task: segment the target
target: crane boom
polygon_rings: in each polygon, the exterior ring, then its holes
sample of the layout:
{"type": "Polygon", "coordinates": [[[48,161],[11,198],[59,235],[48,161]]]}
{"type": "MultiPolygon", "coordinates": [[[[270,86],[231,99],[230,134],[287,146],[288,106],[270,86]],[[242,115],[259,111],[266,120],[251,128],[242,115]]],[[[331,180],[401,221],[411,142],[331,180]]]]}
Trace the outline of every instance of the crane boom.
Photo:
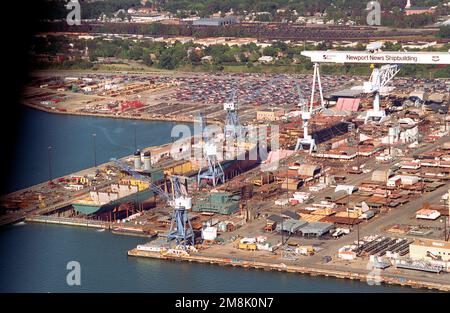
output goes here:
{"type": "Polygon", "coordinates": [[[161,188],[153,183],[148,177],[141,174],[135,170],[133,168],[122,161],[117,159],[111,159],[111,161],[115,163],[117,167],[118,167],[122,170],[128,173],[133,177],[139,180],[149,183],[149,188],[158,195],[162,197],[166,200],[169,201],[173,201],[173,198],[166,192],[161,188]]]}
{"type": "Polygon", "coordinates": [[[387,51],[381,51],[382,43],[374,43],[367,46],[367,51],[302,51],[302,55],[310,58],[314,65],[314,81],[316,76],[316,68],[321,63],[333,63],[337,64],[354,63],[385,64],[380,67],[375,67],[369,81],[364,84],[364,92],[374,94],[373,109],[366,112],[365,124],[371,120],[382,123],[386,117],[385,111],[380,109],[380,95],[381,89],[388,84],[400,70],[400,66],[404,64],[421,64],[446,65],[450,64],[450,52],[411,52],[397,51],[393,52],[387,51]]]}
{"type": "Polygon", "coordinates": [[[399,72],[401,68],[399,65],[395,64],[382,65],[381,68],[376,68],[375,67],[368,82],[364,83],[364,90],[366,93],[370,93],[379,91],[389,83],[395,76],[399,72]]]}
{"type": "Polygon", "coordinates": [[[363,51],[304,51],[300,54],[310,58],[312,63],[355,63],[378,64],[434,64],[439,65],[446,64],[450,64],[450,52],[405,52],[399,51],[391,52],[381,51],[377,52],[363,51]]]}

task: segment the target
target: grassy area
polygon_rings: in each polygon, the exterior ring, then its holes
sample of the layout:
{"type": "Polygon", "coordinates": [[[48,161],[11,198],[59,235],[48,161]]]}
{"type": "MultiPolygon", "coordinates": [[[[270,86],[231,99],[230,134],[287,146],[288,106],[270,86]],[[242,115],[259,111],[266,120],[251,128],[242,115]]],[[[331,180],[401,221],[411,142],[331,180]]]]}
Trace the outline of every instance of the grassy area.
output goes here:
{"type": "MultiPolygon", "coordinates": [[[[148,66],[139,62],[134,62],[130,63],[96,64],[90,68],[79,68],[72,66],[66,69],[62,67],[50,68],[46,70],[78,70],[111,72],[124,71],[128,72],[159,73],[189,72],[198,73],[218,73],[222,72],[231,73],[256,73],[279,74],[311,74],[312,70],[300,65],[289,65],[261,64],[253,66],[241,65],[230,65],[220,66],[209,64],[205,64],[194,66],[189,64],[183,65],[173,70],[161,69],[155,66],[148,66]]],[[[404,65],[398,76],[407,77],[438,78],[450,78],[450,67],[441,68],[435,67],[424,66],[404,65]]],[[[354,65],[334,65],[325,64],[321,66],[321,75],[339,75],[370,76],[371,71],[370,64],[354,65]]]]}
{"type": "Polygon", "coordinates": [[[97,71],[124,71],[145,72],[167,72],[167,70],[165,70],[153,67],[149,67],[145,65],[141,64],[132,64],[134,65],[128,64],[96,64],[92,69],[92,70],[97,71]]]}

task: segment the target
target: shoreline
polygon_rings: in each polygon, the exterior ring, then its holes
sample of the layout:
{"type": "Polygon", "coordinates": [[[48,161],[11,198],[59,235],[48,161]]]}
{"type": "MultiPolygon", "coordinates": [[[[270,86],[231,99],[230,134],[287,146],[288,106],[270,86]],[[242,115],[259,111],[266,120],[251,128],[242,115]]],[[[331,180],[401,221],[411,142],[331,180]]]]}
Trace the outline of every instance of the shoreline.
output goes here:
{"type": "Polygon", "coordinates": [[[23,219],[24,223],[37,224],[49,224],[56,225],[69,226],[92,229],[96,229],[100,231],[105,230],[109,231],[115,235],[127,236],[141,238],[146,238],[147,240],[151,240],[155,238],[155,234],[149,234],[144,232],[138,228],[134,231],[123,229],[121,228],[121,224],[116,224],[109,222],[100,221],[94,220],[88,220],[68,218],[56,218],[48,216],[30,216],[23,219]]]}
{"type": "Polygon", "coordinates": [[[177,122],[194,123],[195,121],[194,119],[190,119],[158,117],[145,116],[145,117],[140,116],[124,115],[115,115],[103,113],[89,113],[83,112],[65,111],[61,111],[56,109],[52,109],[46,108],[42,106],[32,104],[24,102],[22,104],[30,108],[42,111],[47,113],[51,113],[63,115],[81,116],[96,117],[118,119],[124,119],[133,120],[148,121],[171,122],[177,122]]]}
{"type": "MultiPolygon", "coordinates": [[[[196,123],[195,118],[173,117],[165,117],[159,116],[155,117],[149,116],[118,115],[109,114],[103,113],[91,113],[83,112],[65,111],[61,111],[56,109],[52,109],[30,103],[22,102],[23,105],[29,108],[52,114],[68,115],[77,116],[95,117],[117,119],[134,120],[154,122],[182,123],[187,123],[192,124],[196,123]]],[[[207,119],[206,122],[208,124],[214,124],[219,126],[223,126],[223,123],[216,121],[211,121],[207,119]]]]}
{"type": "MultiPolygon", "coordinates": [[[[173,261],[207,263],[215,265],[256,269],[268,271],[275,271],[293,273],[314,276],[330,277],[348,280],[358,280],[362,282],[368,282],[369,275],[348,271],[343,271],[328,269],[323,269],[316,267],[311,267],[290,265],[254,261],[253,262],[245,261],[234,262],[232,259],[228,259],[217,257],[195,255],[183,256],[166,256],[153,252],[132,249],[127,252],[127,256],[149,258],[173,261]]],[[[385,275],[380,275],[380,283],[390,285],[424,289],[447,292],[450,292],[450,284],[446,285],[421,281],[396,278],[385,275]]]]}

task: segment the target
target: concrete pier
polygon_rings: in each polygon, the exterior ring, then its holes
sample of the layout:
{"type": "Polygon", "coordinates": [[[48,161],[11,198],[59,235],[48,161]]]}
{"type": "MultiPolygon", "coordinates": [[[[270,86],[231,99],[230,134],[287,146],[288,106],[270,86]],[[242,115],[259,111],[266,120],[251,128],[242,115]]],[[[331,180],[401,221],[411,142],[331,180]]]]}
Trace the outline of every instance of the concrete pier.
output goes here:
{"type": "Polygon", "coordinates": [[[54,224],[74,226],[83,227],[93,228],[106,229],[111,229],[111,223],[102,221],[89,220],[83,219],[67,218],[47,216],[32,216],[24,218],[26,222],[30,222],[50,224],[54,224]]]}
{"type": "MultiPolygon", "coordinates": [[[[253,261],[243,261],[241,260],[237,262],[232,259],[198,255],[192,254],[188,256],[169,256],[154,252],[133,249],[128,251],[128,256],[139,257],[144,257],[158,259],[204,263],[226,266],[236,266],[246,268],[260,269],[264,270],[286,272],[304,274],[308,274],[312,276],[321,276],[338,278],[343,279],[359,280],[365,282],[370,280],[369,274],[359,273],[347,271],[341,271],[328,269],[324,269],[317,267],[307,267],[303,266],[287,265],[283,263],[272,263],[253,261]]],[[[414,288],[422,288],[450,292],[450,284],[441,284],[429,282],[406,279],[384,275],[380,275],[380,283],[404,286],[408,286],[414,288]]]]}

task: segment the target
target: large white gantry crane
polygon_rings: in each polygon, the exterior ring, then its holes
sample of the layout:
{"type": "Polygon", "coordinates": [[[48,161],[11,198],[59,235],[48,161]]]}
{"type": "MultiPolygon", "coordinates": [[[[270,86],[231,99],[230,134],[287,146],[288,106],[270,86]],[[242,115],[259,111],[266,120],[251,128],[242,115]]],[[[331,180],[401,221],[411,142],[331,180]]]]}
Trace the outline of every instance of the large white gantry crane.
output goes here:
{"type": "Polygon", "coordinates": [[[226,112],[225,126],[224,127],[225,137],[234,139],[239,138],[242,134],[242,127],[239,120],[237,109],[238,105],[236,99],[236,89],[234,89],[229,100],[224,103],[224,109],[226,112]]]}
{"type": "Polygon", "coordinates": [[[380,93],[385,86],[389,83],[400,70],[402,64],[423,64],[446,65],[450,64],[450,52],[393,52],[381,51],[382,43],[375,42],[368,45],[365,51],[303,51],[302,55],[309,57],[314,64],[314,79],[318,75],[316,67],[321,63],[333,63],[337,64],[354,63],[360,63],[373,64],[374,68],[369,81],[364,83],[364,92],[374,94],[373,109],[367,112],[365,122],[373,121],[382,122],[386,116],[385,111],[380,108],[380,93]]]}
{"type": "MultiPolygon", "coordinates": [[[[314,108],[313,106],[314,102],[315,84],[316,79],[314,79],[310,103],[309,107],[306,100],[303,96],[302,92],[298,83],[295,84],[298,93],[299,99],[298,105],[301,110],[301,115],[303,126],[303,138],[298,138],[296,146],[294,151],[302,150],[306,147],[309,147],[309,154],[316,149],[315,139],[310,135],[308,130],[309,126],[309,121],[313,114],[325,108],[323,100],[323,94],[320,92],[321,106],[314,108]]],[[[318,78],[319,90],[321,90],[320,78],[318,75],[318,66],[314,76],[318,78]]]]}

